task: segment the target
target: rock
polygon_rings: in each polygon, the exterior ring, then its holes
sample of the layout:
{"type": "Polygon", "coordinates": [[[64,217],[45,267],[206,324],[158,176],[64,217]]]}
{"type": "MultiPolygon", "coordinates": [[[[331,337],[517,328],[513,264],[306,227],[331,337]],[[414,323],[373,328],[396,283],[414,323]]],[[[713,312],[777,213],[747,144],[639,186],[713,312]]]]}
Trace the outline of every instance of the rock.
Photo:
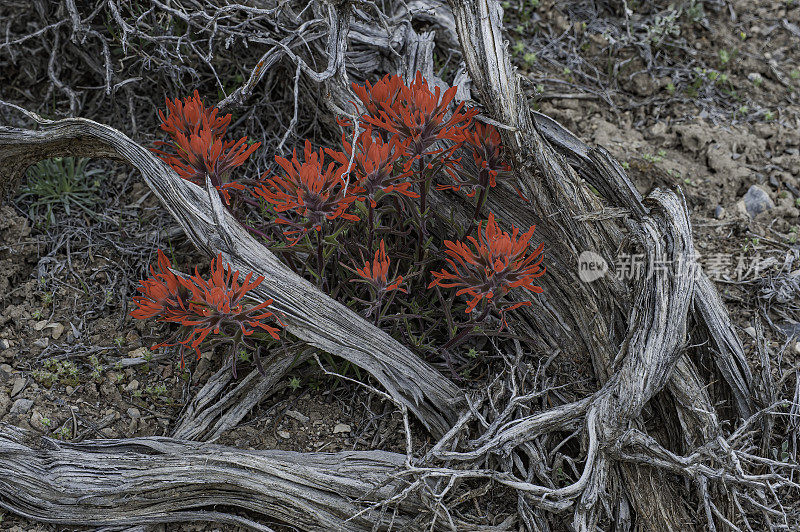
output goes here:
{"type": "Polygon", "coordinates": [[[756,216],[761,213],[774,208],[775,204],[764,189],[756,185],[752,185],[742,199],[746,212],[751,218],[756,216]]]}
{"type": "Polygon", "coordinates": [[[124,390],[128,392],[132,392],[138,389],[139,388],[139,384],[138,380],[132,379],[126,386],[125,384],[124,390]]]}
{"type": "Polygon", "coordinates": [[[4,386],[6,382],[10,379],[12,375],[9,366],[9,371],[5,371],[7,370],[2,366],[7,366],[7,364],[2,364],[4,365],[0,366],[0,385],[4,386]]]}
{"type": "Polygon", "coordinates": [[[714,215],[716,219],[720,219],[724,218],[725,214],[725,210],[721,205],[717,205],[715,209],[714,215]]]}
{"type": "MultiPolygon", "coordinates": [[[[795,344],[794,349],[797,354],[800,355],[800,341],[796,341],[795,344]]],[[[2,411],[2,400],[0,397],[0,411],[2,411]]]]}
{"type": "Polygon", "coordinates": [[[748,73],[747,77],[750,82],[755,84],[758,85],[762,83],[763,82],[763,78],[760,73],[754,72],[750,72],[752,73],[748,73]]]}
{"type": "Polygon", "coordinates": [[[126,354],[130,357],[135,358],[144,358],[150,350],[146,347],[141,347],[130,351],[126,354]]]}
{"type": "Polygon", "coordinates": [[[127,409],[127,413],[130,418],[133,419],[137,419],[141,418],[141,413],[138,408],[132,407],[127,409]]]}
{"type": "Polygon", "coordinates": [[[54,323],[47,326],[51,329],[50,334],[53,340],[58,340],[62,335],[65,329],[64,325],[60,323],[54,323]]]}
{"type": "Polygon", "coordinates": [[[30,419],[31,426],[39,430],[44,431],[48,430],[50,428],[44,424],[43,421],[45,418],[38,409],[33,409],[30,419]]]}
{"type": "Polygon", "coordinates": [[[337,424],[336,424],[333,430],[333,434],[344,433],[348,433],[351,431],[351,427],[347,424],[339,423],[337,424]]]}
{"type": "Polygon", "coordinates": [[[48,323],[48,320],[42,320],[35,323],[34,322],[33,328],[35,331],[39,331],[43,330],[48,323]]]}
{"type": "Polygon", "coordinates": [[[304,424],[308,423],[311,419],[309,417],[295,410],[287,410],[286,415],[304,424]]]}
{"type": "Polygon", "coordinates": [[[2,351],[9,348],[11,344],[8,340],[4,338],[0,338],[0,351],[2,351]]]}
{"type": "Polygon", "coordinates": [[[277,432],[278,436],[284,439],[289,439],[291,435],[290,434],[288,431],[282,430],[278,430],[277,432]]]}
{"type": "Polygon", "coordinates": [[[0,420],[7,413],[9,405],[11,404],[11,400],[8,394],[4,393],[5,392],[0,392],[0,420]]]}
{"type": "Polygon", "coordinates": [[[49,343],[49,338],[45,337],[38,339],[33,342],[33,345],[37,347],[44,348],[48,347],[49,343]]]}
{"type": "Polygon", "coordinates": [[[657,85],[647,72],[642,72],[633,76],[633,77],[630,83],[632,89],[638,96],[648,96],[654,93],[657,87],[657,85]]]}
{"type": "Polygon", "coordinates": [[[67,394],[68,395],[72,395],[75,389],[74,387],[67,385],[69,386],[66,386],[65,390],[67,394]]]}
{"type": "Polygon", "coordinates": [[[14,381],[11,393],[11,397],[15,396],[23,390],[27,381],[22,377],[17,377],[14,381]]]}
{"type": "Polygon", "coordinates": [[[5,364],[0,364],[0,371],[10,374],[13,372],[13,368],[8,364],[4,363],[5,364]]]}
{"type": "Polygon", "coordinates": [[[26,414],[32,408],[34,401],[29,399],[17,399],[12,405],[10,410],[10,414],[26,414]]]}

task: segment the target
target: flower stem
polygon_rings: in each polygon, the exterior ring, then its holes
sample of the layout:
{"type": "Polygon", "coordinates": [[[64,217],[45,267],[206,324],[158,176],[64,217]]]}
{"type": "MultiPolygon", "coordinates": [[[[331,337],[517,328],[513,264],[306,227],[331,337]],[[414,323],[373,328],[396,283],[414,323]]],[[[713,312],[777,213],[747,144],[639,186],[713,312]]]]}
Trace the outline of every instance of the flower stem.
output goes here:
{"type": "Polygon", "coordinates": [[[470,235],[475,228],[475,223],[479,216],[483,205],[485,202],[487,195],[488,187],[484,186],[481,190],[479,197],[477,201],[476,206],[471,219],[469,227],[465,233],[463,239],[470,235]]]}
{"type": "Polygon", "coordinates": [[[423,250],[426,233],[426,226],[427,195],[429,187],[429,180],[424,175],[424,163],[423,156],[420,154],[418,161],[418,169],[420,189],[420,205],[419,238],[417,252],[417,261],[421,263],[423,256],[423,250]]]}
{"type": "Polygon", "coordinates": [[[375,214],[375,209],[370,202],[368,209],[368,225],[369,229],[368,246],[368,250],[371,250],[374,238],[375,214]]]}
{"type": "Polygon", "coordinates": [[[325,267],[323,256],[323,242],[322,229],[320,228],[317,232],[317,264],[318,268],[317,269],[319,277],[319,287],[322,288],[324,280],[324,265],[325,267]]]}
{"type": "Polygon", "coordinates": [[[443,351],[457,346],[467,339],[469,333],[473,331],[475,325],[482,323],[488,315],[491,307],[488,303],[477,319],[468,323],[459,333],[448,341],[441,349],[443,351]]]}

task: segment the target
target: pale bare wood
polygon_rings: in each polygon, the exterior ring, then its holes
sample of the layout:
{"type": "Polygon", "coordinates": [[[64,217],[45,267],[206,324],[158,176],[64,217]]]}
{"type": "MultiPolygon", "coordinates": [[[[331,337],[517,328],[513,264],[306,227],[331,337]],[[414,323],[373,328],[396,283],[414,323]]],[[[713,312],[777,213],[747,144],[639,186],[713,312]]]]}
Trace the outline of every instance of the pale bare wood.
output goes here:
{"type": "Polygon", "coordinates": [[[274,450],[248,451],[222,446],[155,437],[68,443],[41,437],[0,422],[0,507],[27,518],[64,525],[93,526],[113,526],[210,521],[264,531],[272,530],[265,523],[289,523],[303,530],[322,531],[338,530],[359,531],[374,529],[385,530],[392,520],[397,528],[409,527],[422,508],[412,495],[399,503],[397,515],[368,510],[353,518],[375,501],[391,498],[404,484],[394,477],[404,468],[405,455],[378,451],[327,453],[300,453],[274,450]],[[245,511],[252,517],[236,515],[245,511]]]}

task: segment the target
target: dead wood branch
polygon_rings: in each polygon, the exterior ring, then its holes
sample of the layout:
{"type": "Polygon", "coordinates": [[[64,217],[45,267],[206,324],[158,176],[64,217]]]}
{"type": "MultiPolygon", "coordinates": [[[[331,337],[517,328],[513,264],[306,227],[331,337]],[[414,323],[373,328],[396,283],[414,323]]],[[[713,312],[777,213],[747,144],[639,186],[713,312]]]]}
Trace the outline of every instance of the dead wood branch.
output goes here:
{"type": "Polygon", "coordinates": [[[221,446],[154,437],[123,440],[100,440],[70,443],[38,437],[6,424],[0,424],[0,506],[16,514],[40,521],[79,526],[115,526],[200,521],[214,521],[265,531],[272,530],[252,518],[289,523],[304,530],[384,530],[392,523],[398,528],[407,527],[422,508],[412,495],[398,502],[398,514],[362,510],[374,501],[390,499],[404,484],[392,478],[403,468],[406,456],[378,451],[328,453],[300,453],[280,451],[244,451],[221,446]],[[234,511],[247,511],[253,518],[237,516],[234,511]],[[216,507],[226,510],[209,511],[200,509],[216,507]]]}

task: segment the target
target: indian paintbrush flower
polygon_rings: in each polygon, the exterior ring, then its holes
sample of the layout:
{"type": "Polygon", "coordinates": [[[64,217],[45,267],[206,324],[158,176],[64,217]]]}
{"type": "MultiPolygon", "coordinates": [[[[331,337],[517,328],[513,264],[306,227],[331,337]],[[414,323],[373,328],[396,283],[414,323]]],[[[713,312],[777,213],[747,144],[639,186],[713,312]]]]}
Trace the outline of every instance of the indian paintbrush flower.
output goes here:
{"type": "Polygon", "coordinates": [[[168,114],[158,111],[162,121],[161,128],[171,136],[171,142],[160,141],[155,144],[165,149],[152,149],[156,154],[176,171],[182,178],[204,187],[208,176],[228,206],[231,202],[230,191],[238,192],[245,189],[244,185],[229,180],[232,170],[244,164],[251,154],[260,146],[259,141],[249,146],[245,136],[236,141],[223,139],[231,118],[230,114],[220,117],[217,108],[206,108],[195,91],[194,96],[183,100],[167,101],[168,114]]]}
{"type": "MultiPolygon", "coordinates": [[[[478,240],[471,236],[467,237],[472,246],[460,241],[445,241],[448,269],[443,269],[439,272],[431,272],[434,278],[428,287],[459,288],[455,295],[468,295],[470,299],[467,304],[466,312],[470,313],[483,299],[493,306],[513,288],[523,288],[534,293],[543,293],[542,288],[533,284],[534,279],[545,273],[545,268],[541,266],[543,245],[539,245],[534,251],[529,252],[529,243],[535,228],[531,227],[527,232],[520,234],[518,228],[512,228],[511,234],[503,231],[498,227],[493,214],[490,214],[484,230],[482,223],[478,224],[478,240]]],[[[501,310],[504,312],[523,305],[530,305],[531,301],[525,301],[501,310]]]]}
{"type": "Polygon", "coordinates": [[[465,108],[463,102],[458,104],[451,114],[449,107],[455,96],[458,87],[450,87],[442,93],[441,87],[434,87],[433,93],[429,88],[428,83],[418,70],[414,81],[410,85],[406,85],[400,76],[388,75],[373,86],[367,85],[362,87],[354,83],[353,89],[368,111],[360,118],[375,128],[384,131],[390,135],[398,135],[401,141],[408,141],[408,151],[411,156],[421,156],[442,153],[445,149],[434,145],[439,141],[448,140],[459,143],[465,129],[471,122],[478,110],[465,108]]]}
{"type": "Polygon", "coordinates": [[[310,142],[305,141],[304,160],[300,160],[295,149],[291,161],[276,155],[276,161],[284,171],[283,174],[270,177],[262,176],[262,184],[254,189],[253,194],[271,204],[279,216],[276,222],[294,227],[284,234],[299,234],[297,241],[308,231],[312,229],[320,231],[324,222],[338,218],[357,221],[359,217],[345,212],[355,198],[345,187],[344,173],[347,167],[337,166],[337,161],[345,156],[335,157],[333,161],[325,165],[323,150],[314,151],[310,142]],[[294,220],[287,217],[287,213],[294,213],[294,220]]]}
{"type": "Polygon", "coordinates": [[[151,277],[141,281],[137,289],[142,295],[133,298],[136,308],[129,314],[136,319],[154,318],[158,321],[180,324],[178,331],[165,341],[155,345],[151,349],[179,344],[183,368],[185,348],[194,349],[199,360],[200,356],[199,346],[211,335],[219,335],[229,340],[233,344],[232,368],[235,377],[237,355],[240,344],[255,348],[256,362],[260,369],[258,349],[247,339],[257,332],[265,332],[277,341],[279,329],[272,323],[276,321],[280,324],[280,319],[267,309],[272,303],[271,299],[255,305],[245,304],[243,300],[247,293],[257,287],[264,280],[262,275],[252,280],[253,274],[249,272],[240,283],[240,272],[223,263],[221,254],[211,261],[211,276],[205,280],[196,270],[193,276],[176,275],[171,269],[171,263],[162,251],[158,249],[158,270],[150,266],[151,277]]]}
{"type": "MultiPolygon", "coordinates": [[[[384,240],[382,239],[379,245],[379,249],[375,251],[374,259],[371,264],[368,259],[362,268],[356,268],[355,272],[379,294],[396,290],[407,292],[401,285],[403,281],[403,276],[398,276],[390,282],[388,279],[390,260],[386,253],[384,240]]],[[[354,281],[359,281],[359,279],[354,279],[354,281]]]]}

